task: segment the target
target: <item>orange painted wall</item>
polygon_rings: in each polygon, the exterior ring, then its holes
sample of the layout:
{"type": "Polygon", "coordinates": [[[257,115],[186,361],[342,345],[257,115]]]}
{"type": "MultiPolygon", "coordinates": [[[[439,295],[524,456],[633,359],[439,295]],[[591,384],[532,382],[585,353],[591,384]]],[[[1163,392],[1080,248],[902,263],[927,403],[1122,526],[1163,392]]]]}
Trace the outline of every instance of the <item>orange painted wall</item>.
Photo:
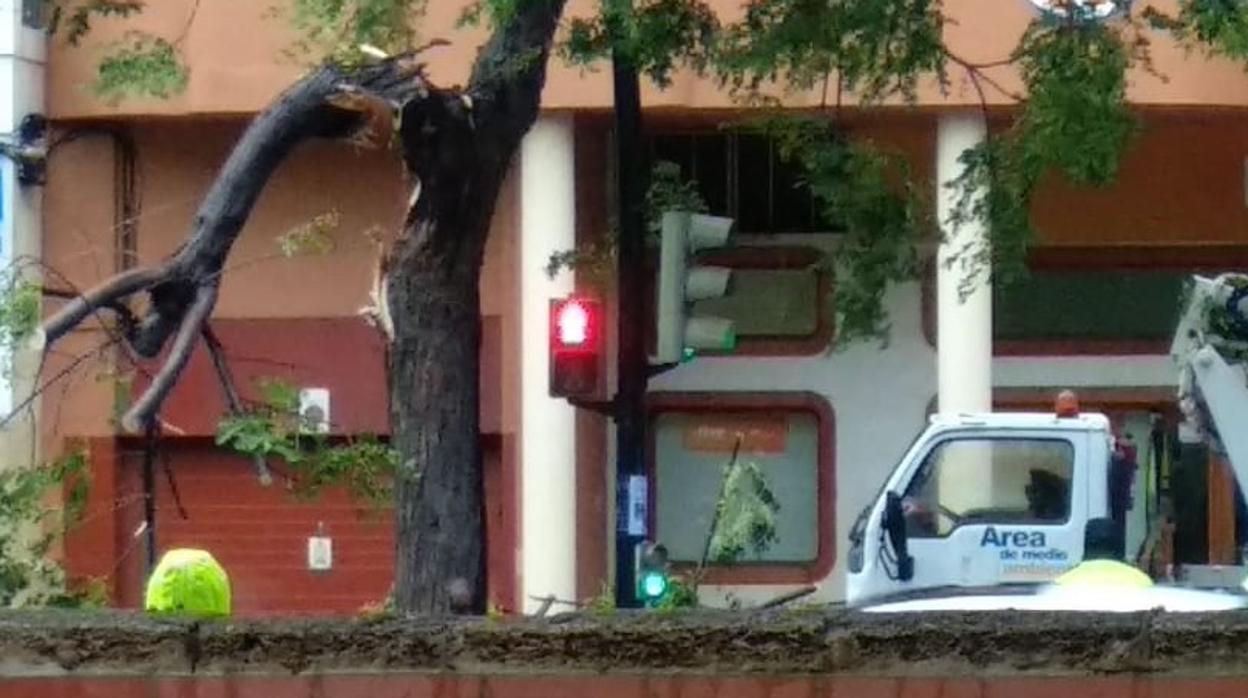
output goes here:
{"type": "MultiPolygon", "coordinates": [[[[114,115],[231,114],[257,111],[299,74],[301,65],[279,57],[294,37],[287,24],[263,17],[272,3],[201,3],[192,23],[188,24],[194,0],[167,0],[150,4],[138,20],[97,22],[94,34],[80,47],[69,47],[58,41],[52,50],[49,82],[50,113],[57,118],[96,117],[114,115]],[[181,38],[179,46],[192,68],[186,93],[169,100],[137,100],[118,107],[102,103],[87,90],[104,46],[130,28],[141,28],[171,39],[181,38]]],[[[1198,52],[1189,56],[1162,33],[1150,32],[1154,67],[1165,79],[1136,68],[1131,75],[1130,98],[1142,104],[1248,106],[1248,81],[1239,67],[1227,60],[1210,60],[1198,52]]],[[[958,55],[975,62],[1005,59],[1034,14],[1026,0],[947,0],[944,5],[948,43],[958,55]]],[[[429,14],[419,22],[423,38],[445,38],[452,44],[429,52],[430,74],[438,84],[463,84],[484,34],[481,29],[457,29],[454,25],[466,0],[429,3],[429,14]]],[[[602,69],[587,74],[557,60],[552,65],[543,103],[547,109],[603,109],[611,104],[610,72],[602,69]]],[[[732,107],[728,95],[714,83],[682,72],[665,91],[647,85],[644,98],[649,107],[674,109],[732,107]]],[[[980,100],[962,69],[950,67],[951,86],[946,91],[932,78],[919,87],[918,102],[930,106],[976,105],[980,100]]],[[[741,13],[738,0],[712,0],[711,4],[725,21],[741,13]]],[[[1008,92],[1018,88],[1014,72],[1008,67],[989,72],[1008,92]]],[[[594,0],[572,0],[566,15],[584,14],[597,6],[594,0]]],[[[994,104],[1012,104],[1013,96],[990,88],[985,97],[994,104]]],[[[816,93],[790,97],[792,105],[816,105],[821,97],[816,93]]],[[[1137,11],[1148,3],[1172,10],[1176,0],[1153,0],[1136,4],[1137,11]]]]}
{"type": "Polygon", "coordinates": [[[1147,114],[1141,132],[1127,154],[1115,184],[1102,190],[1077,188],[1054,179],[1041,189],[1034,203],[1033,223],[1049,244],[1185,244],[1248,243],[1248,203],[1245,186],[1245,160],[1248,156],[1248,126],[1235,113],[1179,113],[1147,114]]]}

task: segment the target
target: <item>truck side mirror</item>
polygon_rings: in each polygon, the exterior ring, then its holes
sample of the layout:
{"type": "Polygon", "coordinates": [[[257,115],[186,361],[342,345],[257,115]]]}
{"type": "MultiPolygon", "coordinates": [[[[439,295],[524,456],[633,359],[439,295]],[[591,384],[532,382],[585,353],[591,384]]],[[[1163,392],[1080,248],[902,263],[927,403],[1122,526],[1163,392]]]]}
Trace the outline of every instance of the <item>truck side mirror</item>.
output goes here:
{"type": "Polygon", "coordinates": [[[908,554],[906,524],[902,507],[901,496],[894,492],[887,492],[882,524],[897,560],[897,578],[901,581],[908,581],[913,577],[914,567],[913,557],[908,554]]]}

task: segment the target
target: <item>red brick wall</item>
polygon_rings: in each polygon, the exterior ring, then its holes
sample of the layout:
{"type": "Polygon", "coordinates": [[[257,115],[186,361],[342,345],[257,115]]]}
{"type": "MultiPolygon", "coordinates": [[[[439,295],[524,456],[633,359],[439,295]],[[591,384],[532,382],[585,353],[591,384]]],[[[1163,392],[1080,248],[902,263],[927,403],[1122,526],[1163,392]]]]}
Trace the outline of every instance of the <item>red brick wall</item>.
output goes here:
{"type": "MultiPolygon", "coordinates": [[[[164,447],[167,456],[156,469],[156,540],[158,553],[178,546],[207,549],[220,561],[231,577],[235,614],[242,616],[285,614],[352,614],[365,604],[383,599],[393,577],[394,542],[391,511],[375,511],[337,491],[327,491],[313,501],[299,501],[286,487],[278,472],[271,487],[260,486],[251,461],[225,453],[204,439],[170,439],[164,447]],[[319,521],[333,540],[334,569],[323,573],[308,571],[306,563],[307,538],[315,533],[319,521]]],[[[84,523],[67,537],[67,567],[75,578],[106,577],[114,602],[123,607],[139,606],[145,577],[145,537],[135,534],[143,520],[142,453],[132,447],[117,453],[112,440],[101,439],[90,443],[93,484],[84,523]]],[[[494,437],[484,442],[487,504],[488,572],[491,601],[507,609],[514,608],[514,526],[511,521],[514,506],[502,484],[505,443],[494,437]]]]}
{"type": "MultiPolygon", "coordinates": [[[[210,438],[226,408],[207,352],[200,348],[195,353],[161,413],[170,428],[163,443],[164,460],[157,472],[157,551],[184,546],[207,548],[217,556],[232,577],[237,614],[353,613],[363,604],[384,598],[393,575],[394,544],[390,512],[384,511],[370,519],[341,492],[329,492],[314,502],[297,502],[277,478],[271,488],[260,487],[251,463],[214,448],[210,438]],[[313,573],[306,569],[306,541],[320,521],[334,541],[335,567],[329,573],[313,573]],[[177,506],[163,463],[169,464],[183,507],[177,506]]],[[[384,348],[376,332],[358,318],[221,319],[213,322],[243,398],[256,397],[256,381],[274,377],[303,386],[324,386],[331,390],[331,418],[335,434],[388,433],[384,348]]],[[[66,541],[66,563],[72,578],[105,578],[113,600],[124,607],[139,606],[146,570],[145,538],[134,533],[143,521],[142,457],[137,448],[109,438],[90,442],[93,484],[84,523],[66,541]]],[[[483,317],[481,416],[486,478],[487,575],[491,601],[507,610],[516,608],[515,550],[518,524],[513,435],[502,433],[502,375],[500,318],[483,317]]],[[[146,379],[140,371],[133,387],[136,394],[146,386],[146,379]]]]}
{"type": "Polygon", "coordinates": [[[0,694],[7,698],[521,698],[1029,698],[1165,698],[1187,694],[1210,698],[1237,698],[1248,694],[1248,678],[1200,679],[1151,678],[1146,676],[1043,678],[850,678],[836,677],[746,678],[622,676],[618,677],[526,676],[487,677],[408,675],[274,676],[167,678],[63,678],[0,680],[0,694]]]}
{"type": "MultiPolygon", "coordinates": [[[[211,552],[230,574],[235,613],[247,616],[275,614],[349,613],[386,595],[392,575],[394,550],[391,512],[355,503],[341,491],[327,492],[310,502],[296,500],[279,475],[269,487],[259,485],[251,462],[226,453],[208,444],[182,445],[171,456],[177,500],[167,478],[157,473],[157,544],[160,551],[181,547],[203,548],[211,552]],[[319,521],[333,541],[334,568],[326,573],[309,572],[306,562],[307,538],[315,533],[319,521]]],[[[125,467],[138,470],[143,462],[139,453],[125,457],[125,467]]]]}

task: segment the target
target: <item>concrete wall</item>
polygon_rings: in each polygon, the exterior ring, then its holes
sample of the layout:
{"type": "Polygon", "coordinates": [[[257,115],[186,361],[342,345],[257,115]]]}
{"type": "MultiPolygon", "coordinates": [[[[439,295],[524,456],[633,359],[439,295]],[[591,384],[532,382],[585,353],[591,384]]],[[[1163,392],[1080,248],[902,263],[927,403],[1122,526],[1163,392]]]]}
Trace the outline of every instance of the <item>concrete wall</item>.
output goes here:
{"type": "Polygon", "coordinates": [[[276,674],[244,677],[59,678],[0,681],[0,687],[8,698],[128,698],[135,695],[151,698],[210,698],[437,698],[603,698],[807,698],[815,696],[858,698],[1037,698],[1059,694],[1070,698],[1161,698],[1193,692],[1211,698],[1234,698],[1248,691],[1248,680],[1233,678],[1143,678],[1139,677],[987,678],[775,678],[636,676],[498,676],[452,677],[370,674],[294,677],[276,674]]]}
{"type": "Polygon", "coordinates": [[[147,619],[124,613],[0,613],[0,695],[14,698],[151,696],[337,698],[408,696],[416,698],[805,698],[810,696],[932,698],[936,696],[1022,698],[1054,695],[1119,698],[1196,694],[1216,698],[1242,695],[1248,687],[1248,666],[1244,658],[1248,617],[1240,611],[1209,614],[995,612],[881,616],[779,609],[768,613],[569,614],[553,619],[505,621],[467,618],[204,622],[147,619]]]}

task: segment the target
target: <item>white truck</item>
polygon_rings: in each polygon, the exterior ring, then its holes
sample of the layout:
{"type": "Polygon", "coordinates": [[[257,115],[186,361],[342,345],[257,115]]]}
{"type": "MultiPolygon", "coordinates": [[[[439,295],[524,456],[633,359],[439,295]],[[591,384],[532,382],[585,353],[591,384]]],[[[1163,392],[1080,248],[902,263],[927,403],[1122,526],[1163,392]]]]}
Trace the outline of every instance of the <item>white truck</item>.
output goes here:
{"type": "MultiPolygon", "coordinates": [[[[933,416],[886,480],[877,498],[862,511],[851,531],[846,601],[849,606],[862,607],[937,595],[965,596],[979,589],[1037,588],[1082,560],[1086,522],[1106,517],[1123,525],[1122,474],[1132,466],[1115,443],[1109,419],[1104,414],[1082,414],[1066,394],[1053,413],[997,413],[933,416]]],[[[1248,492],[1248,372],[1248,275],[1226,274],[1213,278],[1195,277],[1170,351],[1179,369],[1178,403],[1185,420],[1203,436],[1212,449],[1226,457],[1242,492],[1248,492]]]]}

